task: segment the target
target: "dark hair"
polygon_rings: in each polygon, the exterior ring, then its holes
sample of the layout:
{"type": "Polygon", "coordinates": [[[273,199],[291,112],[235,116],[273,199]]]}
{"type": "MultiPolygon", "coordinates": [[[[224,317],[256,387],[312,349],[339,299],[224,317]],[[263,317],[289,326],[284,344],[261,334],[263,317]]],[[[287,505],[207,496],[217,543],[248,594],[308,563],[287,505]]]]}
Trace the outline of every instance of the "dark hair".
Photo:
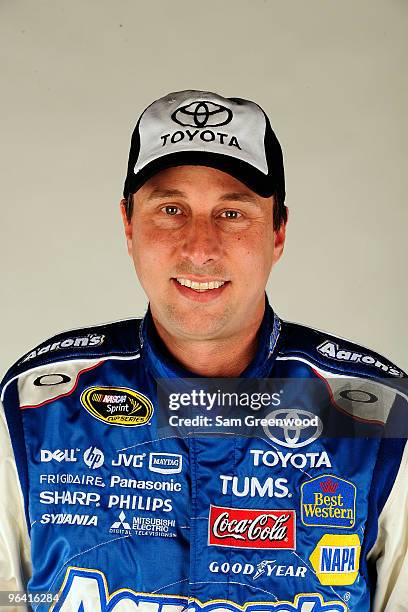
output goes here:
{"type": "MultiPolygon", "coordinates": [[[[273,226],[275,231],[279,230],[282,224],[287,222],[287,208],[280,200],[277,194],[274,195],[275,204],[273,212],[273,226]]],[[[130,223],[132,218],[133,210],[133,206],[134,202],[132,192],[127,198],[125,206],[128,223],[130,223]]]]}
{"type": "Polygon", "coordinates": [[[283,201],[282,203],[277,193],[274,194],[275,205],[273,211],[273,230],[278,231],[282,224],[286,224],[287,220],[287,208],[283,201]]]}

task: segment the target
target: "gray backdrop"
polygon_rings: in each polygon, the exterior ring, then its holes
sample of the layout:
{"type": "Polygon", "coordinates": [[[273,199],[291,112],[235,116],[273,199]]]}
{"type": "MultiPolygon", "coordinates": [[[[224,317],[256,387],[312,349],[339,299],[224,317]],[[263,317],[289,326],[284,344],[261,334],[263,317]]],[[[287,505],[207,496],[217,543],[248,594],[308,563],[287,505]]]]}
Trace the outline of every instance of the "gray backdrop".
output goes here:
{"type": "Polygon", "coordinates": [[[1,80],[1,257],[2,298],[0,374],[24,352],[59,330],[143,314],[146,303],[125,248],[118,208],[126,166],[130,135],[139,112],[152,100],[174,90],[193,88],[214,90],[226,96],[250,97],[266,109],[284,148],[290,216],[286,252],[271,277],[267,292],[279,316],[330,331],[375,349],[407,369],[407,210],[408,90],[407,86],[408,0],[181,0],[0,0],[1,80]]]}

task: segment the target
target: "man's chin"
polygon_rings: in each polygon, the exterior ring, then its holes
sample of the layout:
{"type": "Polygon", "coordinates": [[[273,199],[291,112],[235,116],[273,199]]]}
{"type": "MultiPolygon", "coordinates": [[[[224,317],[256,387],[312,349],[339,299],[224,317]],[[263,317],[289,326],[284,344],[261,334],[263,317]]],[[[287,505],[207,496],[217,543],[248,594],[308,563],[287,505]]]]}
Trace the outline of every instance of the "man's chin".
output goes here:
{"type": "Polygon", "coordinates": [[[222,337],[231,323],[232,309],[223,307],[222,311],[212,312],[205,308],[191,308],[187,311],[177,306],[168,304],[165,308],[164,317],[158,318],[157,323],[168,333],[173,336],[188,338],[192,340],[210,340],[218,337],[222,337]]]}

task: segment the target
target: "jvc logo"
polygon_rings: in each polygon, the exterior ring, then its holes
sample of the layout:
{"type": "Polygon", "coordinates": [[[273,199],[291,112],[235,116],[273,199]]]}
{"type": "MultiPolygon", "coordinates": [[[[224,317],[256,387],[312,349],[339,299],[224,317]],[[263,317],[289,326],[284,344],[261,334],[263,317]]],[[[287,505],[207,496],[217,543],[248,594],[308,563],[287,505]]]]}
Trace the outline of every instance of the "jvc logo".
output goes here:
{"type": "MultiPolygon", "coordinates": [[[[105,575],[97,570],[69,567],[62,588],[59,594],[57,602],[53,608],[53,612],[70,612],[74,611],[89,612],[118,612],[126,610],[126,612],[140,612],[144,611],[155,612],[218,612],[239,612],[243,609],[234,602],[223,600],[221,607],[217,601],[208,601],[204,604],[198,601],[189,601],[187,597],[155,594],[137,593],[129,589],[122,588],[111,596],[107,589],[107,581],[105,575]]],[[[286,602],[247,602],[245,606],[246,612],[346,612],[347,608],[341,600],[325,602],[319,594],[315,593],[295,595],[294,603],[286,602]]]]}
{"type": "Polygon", "coordinates": [[[41,449],[40,458],[40,462],[49,462],[53,460],[60,462],[75,462],[78,460],[76,454],[80,452],[79,448],[74,449],[68,449],[62,450],[58,449],[54,451],[52,451],[45,449],[41,449]]]}
{"type": "Polygon", "coordinates": [[[112,466],[120,466],[140,468],[143,467],[143,461],[146,454],[128,454],[120,452],[117,459],[111,461],[112,466]]]}

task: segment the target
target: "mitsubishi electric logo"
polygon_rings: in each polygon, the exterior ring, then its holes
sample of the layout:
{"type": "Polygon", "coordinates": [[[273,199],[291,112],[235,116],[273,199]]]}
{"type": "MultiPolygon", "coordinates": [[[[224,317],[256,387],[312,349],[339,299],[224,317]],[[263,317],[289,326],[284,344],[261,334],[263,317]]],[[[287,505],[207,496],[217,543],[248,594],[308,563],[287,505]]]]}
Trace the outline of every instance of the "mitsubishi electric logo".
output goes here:
{"type": "Polygon", "coordinates": [[[125,512],[121,511],[118,517],[119,520],[114,522],[111,526],[109,532],[112,533],[116,533],[122,535],[127,535],[131,534],[131,527],[129,523],[127,522],[125,512]]]}
{"type": "Polygon", "coordinates": [[[184,127],[196,127],[201,128],[206,127],[218,127],[228,124],[232,120],[233,114],[231,110],[221,105],[208,101],[197,101],[181,107],[172,113],[171,117],[173,121],[184,127]]]}

